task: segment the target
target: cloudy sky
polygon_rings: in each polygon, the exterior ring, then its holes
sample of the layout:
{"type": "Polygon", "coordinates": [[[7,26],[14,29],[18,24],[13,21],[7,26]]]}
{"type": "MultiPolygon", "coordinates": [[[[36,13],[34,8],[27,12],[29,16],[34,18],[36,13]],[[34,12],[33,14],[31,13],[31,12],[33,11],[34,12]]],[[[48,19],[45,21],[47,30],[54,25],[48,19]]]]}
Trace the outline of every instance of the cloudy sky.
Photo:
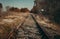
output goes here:
{"type": "Polygon", "coordinates": [[[4,7],[9,6],[13,7],[11,6],[21,8],[28,7],[26,8],[31,9],[32,8],[34,4],[34,0],[0,0],[0,3],[2,3],[4,7]]]}

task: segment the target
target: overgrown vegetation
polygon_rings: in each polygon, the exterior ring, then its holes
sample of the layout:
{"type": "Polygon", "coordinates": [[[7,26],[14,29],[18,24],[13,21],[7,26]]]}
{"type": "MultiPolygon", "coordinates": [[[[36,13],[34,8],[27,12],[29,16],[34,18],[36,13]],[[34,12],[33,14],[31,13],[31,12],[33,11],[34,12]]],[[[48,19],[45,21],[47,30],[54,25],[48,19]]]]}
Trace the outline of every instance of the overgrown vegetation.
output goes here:
{"type": "Polygon", "coordinates": [[[43,3],[37,2],[35,0],[35,5],[34,5],[32,10],[30,11],[33,13],[41,13],[45,16],[46,16],[52,21],[53,21],[58,24],[59,23],[60,25],[60,0],[45,0],[46,2],[46,3],[45,5],[43,1],[43,3]],[[38,11],[42,9],[46,10],[42,12],[40,11],[38,11]]]}

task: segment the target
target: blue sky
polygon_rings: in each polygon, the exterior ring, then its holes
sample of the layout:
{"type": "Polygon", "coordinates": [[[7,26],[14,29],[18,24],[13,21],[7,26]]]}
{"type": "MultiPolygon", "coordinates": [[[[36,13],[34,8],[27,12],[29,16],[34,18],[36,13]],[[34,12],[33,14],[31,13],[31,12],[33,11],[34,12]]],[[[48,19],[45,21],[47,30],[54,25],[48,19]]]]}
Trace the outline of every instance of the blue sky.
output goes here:
{"type": "Polygon", "coordinates": [[[28,7],[26,8],[31,9],[32,8],[34,4],[34,0],[0,0],[0,3],[2,3],[4,7],[8,6],[21,8],[28,7]]]}

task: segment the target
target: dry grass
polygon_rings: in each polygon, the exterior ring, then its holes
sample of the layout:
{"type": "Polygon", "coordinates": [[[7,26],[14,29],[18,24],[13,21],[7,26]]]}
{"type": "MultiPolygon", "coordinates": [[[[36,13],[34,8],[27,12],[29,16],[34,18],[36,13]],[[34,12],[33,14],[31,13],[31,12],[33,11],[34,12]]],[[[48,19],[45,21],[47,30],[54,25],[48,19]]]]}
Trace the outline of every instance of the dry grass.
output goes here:
{"type": "Polygon", "coordinates": [[[9,14],[5,13],[6,14],[2,15],[2,17],[0,17],[0,39],[6,39],[6,38],[11,30],[15,27],[18,27],[16,26],[24,20],[21,19],[23,19],[27,16],[25,14],[21,13],[22,14],[18,13],[19,14],[12,12],[7,13],[9,14]]]}

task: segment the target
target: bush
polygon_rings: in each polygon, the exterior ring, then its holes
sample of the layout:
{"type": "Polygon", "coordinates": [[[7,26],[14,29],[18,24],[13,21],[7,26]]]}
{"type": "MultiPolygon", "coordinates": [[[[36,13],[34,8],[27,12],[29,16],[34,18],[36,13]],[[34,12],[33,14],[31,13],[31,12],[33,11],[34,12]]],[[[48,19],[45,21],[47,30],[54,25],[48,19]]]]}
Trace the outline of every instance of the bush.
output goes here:
{"type": "Polygon", "coordinates": [[[28,12],[30,11],[26,8],[21,8],[21,12],[28,12]]]}
{"type": "Polygon", "coordinates": [[[16,12],[20,12],[20,9],[19,8],[11,7],[7,10],[9,11],[16,12]]]}

